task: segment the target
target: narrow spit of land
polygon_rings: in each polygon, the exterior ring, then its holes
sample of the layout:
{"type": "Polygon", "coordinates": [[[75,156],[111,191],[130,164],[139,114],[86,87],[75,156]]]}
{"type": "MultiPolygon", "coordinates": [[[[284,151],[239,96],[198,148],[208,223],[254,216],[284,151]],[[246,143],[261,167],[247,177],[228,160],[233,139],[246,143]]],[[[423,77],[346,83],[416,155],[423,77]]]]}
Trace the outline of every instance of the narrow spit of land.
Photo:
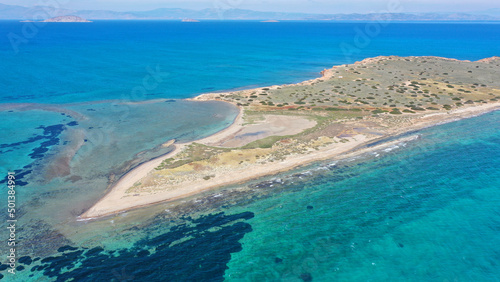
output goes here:
{"type": "Polygon", "coordinates": [[[142,165],[128,173],[109,189],[108,193],[80,217],[86,219],[109,215],[135,208],[185,197],[213,188],[238,183],[288,170],[315,161],[327,159],[337,159],[376,149],[387,144],[366,148],[366,143],[430,126],[500,109],[500,57],[494,57],[473,62],[434,57],[399,57],[391,56],[371,58],[353,64],[337,66],[323,71],[321,78],[290,85],[280,85],[234,92],[205,94],[192,99],[199,101],[215,100],[228,102],[236,105],[242,110],[231,126],[222,131],[204,139],[182,144],[174,144],[175,150],[169,154],[142,165]]]}

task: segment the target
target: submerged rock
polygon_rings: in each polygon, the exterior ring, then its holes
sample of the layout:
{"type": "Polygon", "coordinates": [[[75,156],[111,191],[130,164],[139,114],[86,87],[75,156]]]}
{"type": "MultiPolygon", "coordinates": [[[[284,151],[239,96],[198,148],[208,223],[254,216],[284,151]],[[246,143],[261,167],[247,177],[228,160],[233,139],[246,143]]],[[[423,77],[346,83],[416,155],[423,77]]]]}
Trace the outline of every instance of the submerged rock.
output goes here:
{"type": "Polygon", "coordinates": [[[300,276],[301,279],[305,282],[309,282],[313,280],[312,275],[309,273],[302,273],[300,276]]]}
{"type": "Polygon", "coordinates": [[[31,257],[28,256],[24,256],[20,258],[19,257],[18,262],[22,264],[29,265],[33,262],[32,261],[31,257]]]}

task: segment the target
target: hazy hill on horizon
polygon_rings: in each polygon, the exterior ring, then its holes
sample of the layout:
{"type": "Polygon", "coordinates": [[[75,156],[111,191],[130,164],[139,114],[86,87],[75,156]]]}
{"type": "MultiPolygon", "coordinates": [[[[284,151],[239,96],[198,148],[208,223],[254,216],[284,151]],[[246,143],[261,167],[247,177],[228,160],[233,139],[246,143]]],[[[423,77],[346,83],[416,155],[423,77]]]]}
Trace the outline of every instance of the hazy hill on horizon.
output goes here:
{"type": "Polygon", "coordinates": [[[138,11],[122,12],[107,10],[75,10],[45,6],[26,7],[14,5],[6,5],[0,3],[0,20],[45,20],[54,17],[72,15],[91,20],[178,20],[190,18],[201,20],[323,20],[346,21],[370,21],[383,19],[387,19],[395,21],[500,21],[500,9],[492,9],[471,13],[376,13],[361,14],[359,13],[345,14],[319,14],[297,13],[264,12],[240,9],[219,9],[213,8],[209,9],[195,10],[175,8],[162,8],[146,11],[138,11]]]}

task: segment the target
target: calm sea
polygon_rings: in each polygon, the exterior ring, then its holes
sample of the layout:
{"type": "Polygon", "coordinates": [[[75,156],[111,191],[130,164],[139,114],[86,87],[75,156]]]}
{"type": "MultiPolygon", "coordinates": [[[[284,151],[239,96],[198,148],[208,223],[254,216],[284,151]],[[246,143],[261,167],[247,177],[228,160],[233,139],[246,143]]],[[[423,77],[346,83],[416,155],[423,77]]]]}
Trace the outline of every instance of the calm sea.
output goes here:
{"type": "MultiPolygon", "coordinates": [[[[352,160],[315,164],[303,169],[237,186],[221,189],[191,198],[131,212],[96,222],[77,222],[75,217],[104,194],[108,184],[135,166],[169,151],[161,145],[171,139],[189,141],[214,133],[230,124],[238,111],[228,104],[213,102],[198,103],[180,100],[206,92],[297,82],[315,77],[325,68],[380,55],[427,55],[476,60],[500,54],[500,25],[460,23],[394,23],[376,27],[366,23],[293,22],[270,23],[250,22],[217,22],[183,23],[163,21],[113,22],[99,21],[89,24],[46,24],[13,48],[8,36],[21,35],[26,23],[3,20],[0,24],[0,130],[0,173],[4,175],[9,171],[17,172],[17,239],[18,271],[15,277],[6,271],[8,243],[1,245],[0,276],[9,281],[53,280],[100,281],[337,281],[493,281],[500,276],[500,154],[500,116],[498,112],[420,131],[416,140],[352,160]]],[[[7,193],[6,183],[2,183],[2,195],[7,193]]],[[[2,228],[2,239],[10,235],[2,228]]]]}

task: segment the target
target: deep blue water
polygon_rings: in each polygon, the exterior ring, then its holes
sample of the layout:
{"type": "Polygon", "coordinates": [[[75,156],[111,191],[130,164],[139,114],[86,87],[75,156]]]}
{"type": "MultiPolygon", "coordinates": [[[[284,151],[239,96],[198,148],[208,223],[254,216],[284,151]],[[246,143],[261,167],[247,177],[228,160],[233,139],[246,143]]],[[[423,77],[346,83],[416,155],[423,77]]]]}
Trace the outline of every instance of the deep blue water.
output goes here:
{"type": "Polygon", "coordinates": [[[58,103],[115,99],[187,98],[199,93],[243,87],[299,82],[309,78],[317,77],[319,72],[332,66],[381,55],[419,56],[428,55],[474,60],[500,54],[500,24],[431,24],[393,23],[370,32],[370,24],[360,23],[297,22],[264,23],[256,22],[216,22],[186,23],[162,21],[98,21],[91,24],[70,23],[65,25],[49,24],[40,27],[35,36],[20,44],[16,55],[7,35],[12,32],[21,36],[24,23],[4,21],[0,23],[0,86],[0,102],[31,102],[58,103]],[[151,80],[151,89],[144,92],[133,89],[143,85],[143,79],[149,74],[147,67],[156,71],[157,67],[163,75],[157,85],[151,80]],[[360,31],[367,36],[360,36],[360,31]]]}
{"type": "MultiPolygon", "coordinates": [[[[475,60],[500,54],[500,24],[418,24],[396,23],[381,27],[380,33],[361,40],[358,33],[370,26],[364,23],[293,22],[271,23],[249,22],[219,22],[185,23],[148,21],[140,22],[100,21],[89,24],[47,24],[14,51],[7,36],[10,32],[21,34],[24,23],[3,20],[0,24],[0,162],[0,172],[17,171],[20,237],[18,274],[13,276],[5,272],[4,246],[2,250],[0,273],[10,281],[51,280],[103,281],[141,279],[152,281],[277,281],[445,281],[493,281],[499,277],[500,231],[500,174],[500,116],[498,112],[420,131],[420,139],[379,154],[336,164],[319,164],[282,175],[285,184],[258,181],[176,202],[124,214],[97,222],[75,222],[75,217],[103,195],[109,183],[134,166],[169,151],[160,145],[171,139],[186,141],[209,135],[227,126],[236,115],[236,108],[222,103],[197,103],[172,99],[191,97],[203,92],[296,82],[315,77],[325,68],[380,55],[429,55],[475,60]],[[63,156],[73,156],[68,164],[63,156]]],[[[2,239],[8,235],[2,227],[2,239]]]]}

